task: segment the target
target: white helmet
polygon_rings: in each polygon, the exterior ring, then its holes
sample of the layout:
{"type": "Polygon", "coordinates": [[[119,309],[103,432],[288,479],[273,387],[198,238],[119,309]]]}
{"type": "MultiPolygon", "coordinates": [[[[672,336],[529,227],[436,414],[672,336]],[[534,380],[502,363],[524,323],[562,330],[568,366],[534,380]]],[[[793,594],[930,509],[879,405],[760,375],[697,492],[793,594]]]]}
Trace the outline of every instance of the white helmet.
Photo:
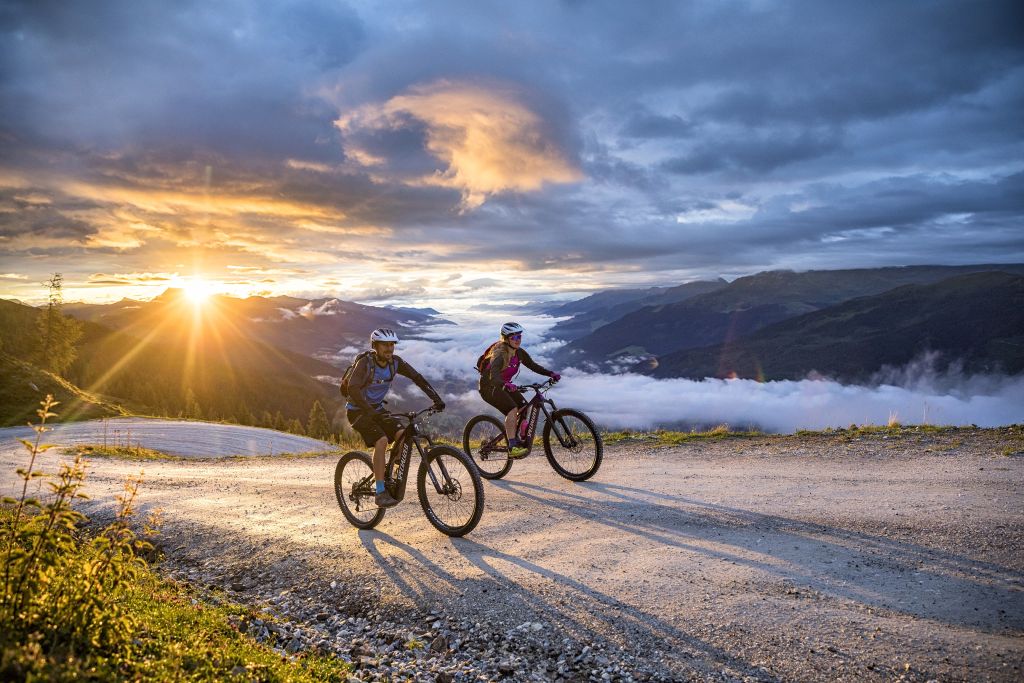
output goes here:
{"type": "Polygon", "coordinates": [[[369,338],[371,346],[376,342],[393,342],[397,343],[399,340],[396,332],[388,328],[379,328],[372,331],[369,338]]]}
{"type": "Polygon", "coordinates": [[[500,331],[502,337],[506,337],[515,334],[520,334],[525,330],[522,326],[516,322],[508,322],[503,324],[500,331]]]}

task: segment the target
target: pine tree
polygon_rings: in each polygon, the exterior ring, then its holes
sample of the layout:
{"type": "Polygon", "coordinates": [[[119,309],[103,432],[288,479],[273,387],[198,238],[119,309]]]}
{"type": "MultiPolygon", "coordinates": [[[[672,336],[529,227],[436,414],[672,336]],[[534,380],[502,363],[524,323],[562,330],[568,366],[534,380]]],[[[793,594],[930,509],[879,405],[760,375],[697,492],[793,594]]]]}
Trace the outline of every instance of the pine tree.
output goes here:
{"type": "Polygon", "coordinates": [[[39,344],[35,360],[38,365],[57,374],[63,374],[75,359],[77,352],[75,346],[82,334],[82,324],[78,321],[62,314],[63,298],[62,289],[63,279],[61,273],[56,273],[44,284],[48,289],[48,302],[46,310],[37,320],[39,344]]]}
{"type": "Polygon", "coordinates": [[[278,410],[275,415],[273,424],[273,428],[278,431],[288,431],[288,424],[280,410],[278,410]]]}
{"type": "Polygon", "coordinates": [[[288,422],[286,431],[298,435],[305,435],[305,433],[302,424],[299,419],[293,418],[288,422]]]}
{"type": "Polygon", "coordinates": [[[306,433],[310,437],[315,439],[326,440],[330,437],[331,433],[330,425],[325,411],[318,400],[315,400],[308,419],[306,433]]]}
{"type": "Polygon", "coordinates": [[[185,403],[184,416],[189,418],[198,419],[202,419],[202,410],[191,387],[187,387],[185,395],[185,403]]]}

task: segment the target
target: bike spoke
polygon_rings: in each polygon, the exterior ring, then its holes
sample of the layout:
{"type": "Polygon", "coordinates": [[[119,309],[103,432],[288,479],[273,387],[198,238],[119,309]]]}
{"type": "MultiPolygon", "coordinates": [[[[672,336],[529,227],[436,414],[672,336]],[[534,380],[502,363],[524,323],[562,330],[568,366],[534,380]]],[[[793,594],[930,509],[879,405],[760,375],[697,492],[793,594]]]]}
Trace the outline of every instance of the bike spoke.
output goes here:
{"type": "Polygon", "coordinates": [[[448,527],[457,528],[467,524],[475,514],[476,501],[473,494],[473,484],[469,472],[461,461],[450,455],[442,454],[432,459],[428,471],[428,477],[433,485],[426,487],[425,491],[428,503],[434,514],[441,523],[448,527]]]}
{"type": "Polygon", "coordinates": [[[545,450],[552,465],[560,475],[575,481],[581,481],[589,478],[596,472],[601,463],[603,448],[596,430],[586,416],[571,409],[557,411],[549,421],[545,434],[545,450]]]}

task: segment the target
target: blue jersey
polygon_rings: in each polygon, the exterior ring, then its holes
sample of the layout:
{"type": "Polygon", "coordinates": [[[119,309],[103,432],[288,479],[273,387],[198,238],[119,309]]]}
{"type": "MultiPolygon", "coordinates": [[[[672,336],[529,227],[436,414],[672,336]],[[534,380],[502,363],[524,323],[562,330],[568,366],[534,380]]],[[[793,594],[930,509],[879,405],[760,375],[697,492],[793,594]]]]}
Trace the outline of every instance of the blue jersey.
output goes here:
{"type": "MultiPolygon", "coordinates": [[[[380,405],[384,400],[389,390],[395,375],[394,369],[394,363],[389,363],[382,368],[375,362],[373,362],[373,377],[369,385],[365,388],[364,392],[367,402],[376,409],[380,409],[380,405]]],[[[358,409],[359,408],[350,401],[345,405],[348,410],[358,409]]]]}

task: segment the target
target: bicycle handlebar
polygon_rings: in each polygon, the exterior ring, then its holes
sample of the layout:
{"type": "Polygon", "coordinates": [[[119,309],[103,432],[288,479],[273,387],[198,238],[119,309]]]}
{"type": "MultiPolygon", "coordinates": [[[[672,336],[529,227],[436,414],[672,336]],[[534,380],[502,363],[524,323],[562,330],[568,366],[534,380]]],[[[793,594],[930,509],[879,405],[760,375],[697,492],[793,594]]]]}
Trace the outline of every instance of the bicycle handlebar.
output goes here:
{"type": "Polygon", "coordinates": [[[411,422],[417,418],[424,414],[434,414],[440,412],[432,406],[426,408],[416,412],[409,412],[393,414],[407,419],[411,422]]]}
{"type": "Polygon", "coordinates": [[[518,389],[532,389],[536,391],[540,391],[554,386],[555,382],[554,380],[549,378],[546,382],[530,384],[518,385],[518,389]]]}

